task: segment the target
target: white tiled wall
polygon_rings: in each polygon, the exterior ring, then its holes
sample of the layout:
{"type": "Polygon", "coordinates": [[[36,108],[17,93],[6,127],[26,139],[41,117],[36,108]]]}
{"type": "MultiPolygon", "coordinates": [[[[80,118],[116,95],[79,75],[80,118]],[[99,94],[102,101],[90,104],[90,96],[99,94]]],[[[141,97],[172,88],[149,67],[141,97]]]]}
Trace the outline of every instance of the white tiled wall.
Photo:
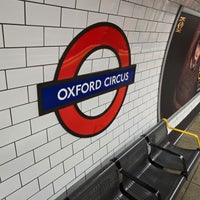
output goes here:
{"type": "MultiPolygon", "coordinates": [[[[157,122],[158,88],[162,62],[170,32],[179,7],[178,5],[167,0],[0,0],[0,199],[7,200],[29,199],[36,200],[55,199],[82,178],[86,178],[89,172],[96,167],[101,167],[105,160],[124,148],[157,122]],[[125,101],[116,118],[108,128],[100,134],[91,138],[78,138],[68,133],[58,122],[55,113],[39,116],[38,111],[38,101],[36,84],[53,80],[58,62],[66,47],[79,32],[90,25],[101,21],[106,21],[114,23],[123,29],[128,39],[131,51],[131,64],[137,64],[135,83],[129,86],[125,101]]],[[[106,69],[118,67],[118,62],[113,52],[104,49],[93,53],[82,65],[79,74],[85,74],[106,69]]],[[[102,113],[110,104],[114,95],[114,91],[78,104],[81,111],[87,115],[92,116],[102,113]]],[[[183,111],[185,115],[200,101],[197,96],[183,111]]],[[[183,113],[181,117],[171,120],[175,124],[184,117],[183,113]]]]}

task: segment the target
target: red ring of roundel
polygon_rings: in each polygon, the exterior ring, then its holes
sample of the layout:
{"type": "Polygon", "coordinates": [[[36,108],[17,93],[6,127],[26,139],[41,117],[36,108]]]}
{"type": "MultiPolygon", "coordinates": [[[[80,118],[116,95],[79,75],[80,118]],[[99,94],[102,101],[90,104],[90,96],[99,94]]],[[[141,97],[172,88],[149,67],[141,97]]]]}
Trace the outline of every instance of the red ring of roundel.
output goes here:
{"type": "MultiPolygon", "coordinates": [[[[113,51],[117,57],[119,62],[120,67],[125,67],[130,66],[130,51],[128,41],[123,31],[117,26],[111,23],[105,22],[92,25],[85,29],[74,38],[68,47],[65,51],[59,63],[54,80],[60,80],[72,78],[77,76],[79,70],[81,65],[91,53],[99,49],[107,48],[113,51]]],[[[107,110],[102,113],[101,115],[93,117],[89,117],[85,115],[78,109],[77,105],[71,105],[60,109],[56,111],[56,114],[63,127],[72,134],[76,136],[83,137],[90,137],[99,134],[109,126],[115,118],[119,111],[123,103],[127,90],[128,86],[124,86],[118,89],[115,97],[110,105],[107,110]]]]}

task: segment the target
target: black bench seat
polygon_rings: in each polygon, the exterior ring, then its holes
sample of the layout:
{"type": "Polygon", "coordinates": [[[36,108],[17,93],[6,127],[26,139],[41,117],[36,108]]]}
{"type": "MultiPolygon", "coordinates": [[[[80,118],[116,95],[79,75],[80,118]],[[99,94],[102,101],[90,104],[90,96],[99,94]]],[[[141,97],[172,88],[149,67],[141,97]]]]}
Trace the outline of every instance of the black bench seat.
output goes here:
{"type": "MultiPolygon", "coordinates": [[[[170,200],[174,199],[178,191],[182,184],[186,179],[194,164],[199,156],[199,148],[189,149],[184,149],[169,142],[167,128],[168,122],[162,120],[155,125],[152,129],[138,139],[130,146],[125,150],[114,158],[104,167],[79,186],[77,189],[69,193],[65,200],[170,200]]],[[[194,136],[197,140],[198,144],[200,144],[198,136],[189,132],[188,134],[194,136]]]]}
{"type": "Polygon", "coordinates": [[[67,196],[66,200],[130,200],[128,199],[136,200],[130,196],[123,187],[122,180],[123,182],[123,176],[119,172],[116,166],[113,162],[109,163],[103,168],[95,174],[74,191],[67,196]]]}
{"type": "MultiPolygon", "coordinates": [[[[150,158],[152,161],[158,164],[164,168],[169,169],[178,170],[187,177],[189,172],[199,156],[200,151],[198,147],[197,147],[193,149],[187,149],[179,147],[175,145],[169,141],[168,136],[167,126],[169,126],[165,118],[164,120],[162,120],[144,136],[151,147],[150,158]]],[[[173,129],[175,128],[169,127],[176,131],[177,130],[180,132],[186,132],[179,129],[173,129]]],[[[199,137],[198,136],[192,133],[191,135],[193,136],[195,135],[195,139],[199,137]]]]}
{"type": "Polygon", "coordinates": [[[145,139],[141,139],[127,151],[115,158],[115,162],[118,167],[119,171],[125,172],[131,177],[137,177],[141,182],[146,185],[138,185],[134,184],[128,189],[129,193],[137,199],[140,200],[146,199],[153,200],[153,199],[166,200],[172,199],[183,182],[185,178],[182,174],[178,174],[170,173],[150,163],[148,157],[148,147],[145,139]],[[155,191],[147,188],[150,187],[155,191]],[[144,186],[147,185],[148,187],[144,186]]]}

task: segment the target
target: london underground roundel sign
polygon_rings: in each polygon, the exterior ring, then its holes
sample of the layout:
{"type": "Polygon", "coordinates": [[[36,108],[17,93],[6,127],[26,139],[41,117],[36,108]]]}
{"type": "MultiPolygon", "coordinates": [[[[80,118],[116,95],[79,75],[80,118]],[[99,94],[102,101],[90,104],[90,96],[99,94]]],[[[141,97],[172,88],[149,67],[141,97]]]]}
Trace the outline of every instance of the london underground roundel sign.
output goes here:
{"type": "Polygon", "coordinates": [[[53,81],[44,83],[38,84],[38,88],[39,111],[40,115],[46,114],[50,112],[55,112],[60,122],[65,129],[74,135],[81,137],[91,137],[105,130],[112,122],[118,113],[123,103],[127,91],[128,85],[134,82],[135,72],[136,65],[131,65],[130,51],[127,39],[123,31],[117,26],[111,23],[105,22],[95,24],[85,29],[75,37],[65,51],[58,65],[56,73],[53,81]],[[119,63],[119,68],[83,75],[78,75],[81,66],[88,56],[100,49],[110,49],[116,56],[119,63]],[[107,109],[97,116],[88,116],[81,112],[77,105],[78,101],[79,102],[114,90],[117,91],[113,100],[109,107],[107,109]]]}

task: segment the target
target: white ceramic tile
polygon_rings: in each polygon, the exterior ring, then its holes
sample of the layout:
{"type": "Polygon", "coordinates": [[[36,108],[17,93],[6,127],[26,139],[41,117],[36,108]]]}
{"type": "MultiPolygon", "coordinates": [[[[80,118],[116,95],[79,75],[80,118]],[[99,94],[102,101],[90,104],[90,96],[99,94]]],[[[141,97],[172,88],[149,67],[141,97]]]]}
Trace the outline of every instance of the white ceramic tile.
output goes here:
{"type": "Polygon", "coordinates": [[[106,13],[113,14],[117,14],[119,8],[120,0],[101,0],[100,9],[101,12],[106,13]]]}
{"type": "Polygon", "coordinates": [[[24,24],[25,20],[24,19],[24,2],[22,1],[3,0],[2,0],[0,2],[0,23],[11,23],[24,24]]]}
{"type": "Polygon", "coordinates": [[[37,180],[34,181],[29,184],[28,184],[8,197],[6,198],[9,200],[14,200],[18,199],[25,200],[32,196],[34,194],[39,191],[39,188],[37,180]]]}
{"type": "Polygon", "coordinates": [[[3,90],[5,90],[7,88],[6,83],[6,79],[5,72],[4,71],[0,71],[0,91],[3,90]]]}
{"type": "Polygon", "coordinates": [[[75,180],[75,173],[73,169],[67,172],[62,176],[59,178],[53,183],[54,185],[55,192],[57,192],[72,181],[74,178],[75,180]]]}
{"type": "Polygon", "coordinates": [[[14,143],[9,145],[8,145],[1,148],[0,149],[0,165],[1,165],[10,160],[16,157],[15,148],[14,143]]]}
{"type": "Polygon", "coordinates": [[[4,33],[5,43],[5,47],[17,47],[38,46],[42,46],[43,44],[43,29],[42,27],[26,26],[8,25],[4,25],[4,33]]]}
{"type": "Polygon", "coordinates": [[[0,47],[3,47],[3,35],[2,26],[0,26],[0,47]]]}
{"type": "Polygon", "coordinates": [[[50,156],[50,158],[51,166],[55,166],[60,163],[66,160],[71,156],[72,156],[73,152],[72,147],[72,145],[70,145],[58,151],[50,156]]]}
{"type": "MultiPolygon", "coordinates": [[[[59,124],[56,124],[56,125],[49,128],[48,128],[47,132],[48,136],[48,140],[50,141],[63,135],[69,135],[65,132],[67,131],[59,124]]],[[[63,145],[62,146],[63,148],[63,145]]]]}
{"type": "Polygon", "coordinates": [[[21,172],[20,174],[22,183],[24,185],[33,180],[39,177],[51,168],[50,167],[49,161],[50,160],[46,159],[38,163],[21,172]]]}
{"type": "Polygon", "coordinates": [[[134,8],[133,13],[133,17],[136,18],[143,19],[145,15],[146,9],[146,7],[137,5],[135,5],[134,8]]]}
{"type": "Polygon", "coordinates": [[[27,51],[27,60],[28,66],[40,65],[49,64],[54,64],[58,62],[58,47],[44,47],[40,48],[28,48],[27,51]]]}
{"type": "Polygon", "coordinates": [[[163,23],[158,23],[156,30],[158,32],[165,32],[169,33],[171,31],[172,25],[173,24],[163,23]]]}
{"type": "Polygon", "coordinates": [[[93,143],[84,149],[84,154],[85,158],[86,158],[93,154],[97,151],[99,150],[99,141],[97,141],[93,143]]]}
{"type": "Polygon", "coordinates": [[[91,12],[89,12],[88,17],[88,21],[87,25],[90,25],[101,22],[106,22],[108,19],[108,15],[107,14],[103,14],[91,12]]]}
{"type": "Polygon", "coordinates": [[[133,4],[129,2],[121,1],[120,4],[118,15],[119,13],[119,15],[131,17],[133,13],[134,8],[134,4],[133,4]]]}
{"type": "Polygon", "coordinates": [[[124,27],[123,26],[124,30],[134,31],[137,23],[137,19],[131,18],[125,18],[124,27]]]}
{"type": "Polygon", "coordinates": [[[121,28],[123,28],[124,19],[125,18],[120,16],[114,15],[109,15],[109,20],[108,21],[115,24],[121,28]]]}
{"type": "Polygon", "coordinates": [[[155,14],[156,14],[156,10],[152,8],[147,8],[145,14],[144,18],[150,20],[154,20],[155,14]]]}
{"type": "Polygon", "coordinates": [[[26,67],[25,54],[25,49],[21,48],[16,48],[14,49],[11,48],[7,49],[0,49],[0,70],[3,69],[9,69],[13,68],[26,67]]]}
{"type": "Polygon", "coordinates": [[[33,152],[29,152],[31,153],[26,154],[15,159],[1,166],[0,165],[0,169],[1,179],[4,180],[18,173],[34,164],[34,161],[33,152]]]}
{"type": "Polygon", "coordinates": [[[51,197],[54,193],[52,184],[49,185],[45,188],[41,190],[30,198],[29,200],[40,200],[49,199],[49,197],[51,197]]]}
{"type": "Polygon", "coordinates": [[[61,149],[60,141],[61,140],[58,139],[54,140],[45,144],[38,148],[34,150],[35,157],[36,161],[37,162],[53,154],[61,149]]]}
{"type": "Polygon", "coordinates": [[[69,158],[65,161],[64,160],[64,165],[65,171],[67,171],[71,169],[76,166],[76,165],[82,161],[83,161],[84,157],[83,156],[83,151],[78,152],[77,154],[75,154],[69,158]]]}
{"type": "Polygon", "coordinates": [[[148,21],[146,20],[138,20],[136,27],[136,31],[145,31],[147,27],[148,23],[148,21]]]}
{"type": "Polygon", "coordinates": [[[81,150],[88,146],[91,142],[89,138],[87,138],[83,140],[80,139],[76,141],[73,143],[73,147],[74,153],[76,153],[81,150]]]}
{"type": "Polygon", "coordinates": [[[3,146],[16,141],[25,137],[29,136],[31,134],[30,130],[30,126],[29,122],[25,122],[25,123],[18,124],[14,126],[9,127],[2,130],[1,131],[1,135],[0,146],[3,146]],[[18,134],[13,134],[13,133],[17,133],[18,134]]]}
{"type": "Polygon", "coordinates": [[[13,123],[15,124],[21,122],[31,119],[38,116],[38,103],[36,102],[32,103],[31,103],[16,107],[11,109],[13,123]]]}
{"type": "Polygon", "coordinates": [[[51,183],[64,174],[63,165],[61,164],[59,165],[58,165],[54,168],[53,168],[46,173],[39,177],[40,189],[41,187],[41,189],[45,187],[51,183]]]}
{"type": "Polygon", "coordinates": [[[43,69],[40,65],[40,67],[33,67],[21,69],[8,70],[7,73],[7,78],[8,86],[9,90],[11,88],[19,87],[36,84],[37,83],[41,83],[43,80],[43,69]]]}
{"type": "Polygon", "coordinates": [[[46,82],[54,80],[55,73],[57,68],[57,65],[48,65],[44,66],[44,82],[46,82]]]}
{"type": "Polygon", "coordinates": [[[36,134],[32,135],[17,142],[16,143],[17,154],[20,155],[21,155],[34,149],[46,143],[47,141],[46,131],[41,131],[43,132],[40,132],[36,134]]]}
{"type": "Polygon", "coordinates": [[[2,199],[7,196],[13,192],[17,190],[21,187],[20,179],[19,175],[17,175],[13,177],[0,184],[0,189],[1,193],[0,194],[0,199],[2,199]]]}
{"type": "Polygon", "coordinates": [[[56,26],[56,27],[60,25],[60,16],[61,8],[52,6],[39,4],[33,3],[26,3],[26,23],[29,25],[37,25],[52,26],[56,26]]]}
{"type": "Polygon", "coordinates": [[[28,101],[27,88],[23,87],[21,88],[9,90],[4,91],[0,92],[0,100],[1,98],[0,110],[9,108],[19,105],[27,103],[28,101]]]}
{"type": "Polygon", "coordinates": [[[62,27],[77,28],[75,27],[80,28],[84,28],[86,27],[87,19],[87,12],[80,10],[75,10],[63,8],[62,11],[62,18],[61,22],[63,23],[61,25],[62,27]],[[73,15],[73,19],[72,21],[72,17],[73,15]]]}
{"type": "Polygon", "coordinates": [[[98,11],[100,2],[100,0],[92,0],[94,1],[86,0],[77,0],[76,8],[81,9],[94,11],[98,11]]]}
{"type": "Polygon", "coordinates": [[[64,0],[45,0],[45,3],[53,5],[56,5],[66,7],[70,7],[75,8],[75,0],[66,0],[68,1],[64,0]]]}
{"type": "Polygon", "coordinates": [[[63,45],[67,46],[71,41],[73,37],[73,29],[61,28],[52,28],[49,27],[45,28],[45,45],[48,46],[54,46],[63,45]]]}
{"type": "Polygon", "coordinates": [[[49,127],[51,127],[58,123],[57,119],[54,113],[49,113],[51,114],[48,114],[41,116],[37,118],[32,119],[31,122],[32,132],[35,133],[45,129],[49,127]]]}
{"type": "Polygon", "coordinates": [[[77,177],[78,176],[85,171],[87,170],[85,169],[87,169],[93,165],[92,156],[90,156],[90,157],[81,162],[80,164],[76,165],[75,169],[76,173],[77,177]]]}
{"type": "Polygon", "coordinates": [[[100,149],[96,152],[93,154],[93,159],[95,164],[98,160],[100,160],[108,154],[106,146],[100,149]]]}

